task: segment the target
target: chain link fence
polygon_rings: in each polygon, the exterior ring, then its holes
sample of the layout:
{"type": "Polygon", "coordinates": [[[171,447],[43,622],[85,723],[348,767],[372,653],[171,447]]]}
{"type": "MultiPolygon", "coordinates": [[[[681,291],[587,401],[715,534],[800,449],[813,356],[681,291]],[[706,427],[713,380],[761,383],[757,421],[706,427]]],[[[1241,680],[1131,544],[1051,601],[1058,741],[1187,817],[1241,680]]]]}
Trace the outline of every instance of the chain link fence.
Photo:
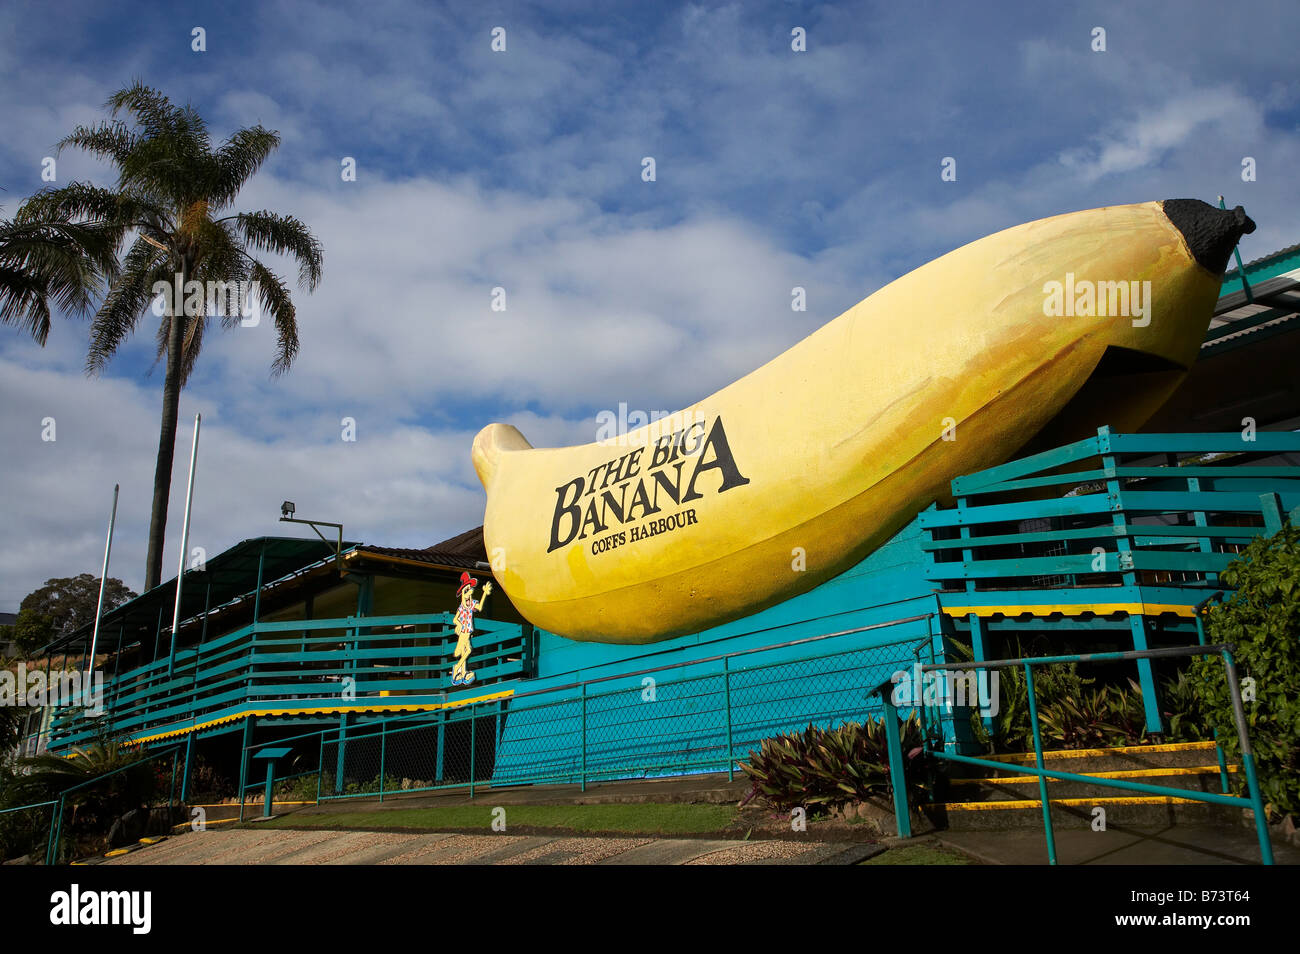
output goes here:
{"type": "Polygon", "coordinates": [[[285,774],[297,774],[300,793],[314,778],[318,800],[377,796],[449,788],[527,784],[572,784],[734,770],[765,738],[815,725],[825,727],[881,716],[881,702],[871,692],[900,670],[910,674],[915,663],[930,660],[932,614],[771,647],[406,716],[359,723],[315,733],[251,745],[245,750],[247,789],[258,787],[264,764],[255,758],[257,751],[271,745],[292,749],[281,761],[285,774]],[[828,652],[831,638],[889,626],[901,635],[890,643],[828,652]]]}

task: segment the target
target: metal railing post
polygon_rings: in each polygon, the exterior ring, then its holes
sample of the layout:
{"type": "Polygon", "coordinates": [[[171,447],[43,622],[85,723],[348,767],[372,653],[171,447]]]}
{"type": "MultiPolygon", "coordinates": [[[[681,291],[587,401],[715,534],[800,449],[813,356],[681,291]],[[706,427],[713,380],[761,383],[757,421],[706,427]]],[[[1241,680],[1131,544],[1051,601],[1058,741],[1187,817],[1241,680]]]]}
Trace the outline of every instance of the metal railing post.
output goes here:
{"type": "Polygon", "coordinates": [[[1229,691],[1242,754],[1242,760],[1263,864],[1271,866],[1274,862],[1264,806],[1259,788],[1254,759],[1246,726],[1246,718],[1240,692],[1237,672],[1232,652],[1225,648],[1223,654],[1229,691]]]}
{"type": "Polygon", "coordinates": [[[910,838],[912,834],[910,822],[910,810],[903,759],[897,707],[894,705],[889,687],[882,687],[880,691],[883,705],[883,717],[889,761],[891,786],[893,790],[893,800],[898,836],[904,838],[910,838]]]}
{"type": "Polygon", "coordinates": [[[471,730],[470,749],[469,786],[469,794],[471,799],[475,796],[474,787],[476,767],[476,720],[473,714],[473,705],[469,706],[471,730]]]}
{"type": "Polygon", "coordinates": [[[723,661],[724,693],[724,709],[726,724],[727,768],[729,781],[734,781],[733,721],[731,711],[729,657],[724,656],[723,661]]]}
{"type": "Polygon", "coordinates": [[[379,802],[383,803],[385,792],[386,743],[386,720],[381,719],[381,754],[379,772],[379,802]]]}
{"type": "Polygon", "coordinates": [[[581,706],[580,735],[581,741],[581,749],[580,788],[581,792],[586,792],[587,758],[586,727],[587,705],[586,684],[582,683],[580,700],[581,706]]]}
{"type": "MultiPolygon", "coordinates": [[[[1038,719],[1033,675],[1031,663],[1025,662],[1024,669],[1026,677],[1029,714],[1031,723],[1036,765],[1040,771],[1045,769],[1038,719]]],[[[1045,828],[1049,864],[1056,865],[1057,859],[1053,827],[1051,819],[1047,777],[1039,774],[1039,789],[1045,828]]]]}

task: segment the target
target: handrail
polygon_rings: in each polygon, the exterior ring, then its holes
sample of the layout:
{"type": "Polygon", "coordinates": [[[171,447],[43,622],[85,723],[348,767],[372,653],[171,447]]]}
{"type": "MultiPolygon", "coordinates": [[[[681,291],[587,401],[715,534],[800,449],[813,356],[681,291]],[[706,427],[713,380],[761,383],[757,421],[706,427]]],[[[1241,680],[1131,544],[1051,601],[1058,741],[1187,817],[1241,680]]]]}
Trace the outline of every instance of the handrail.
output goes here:
{"type": "MultiPolygon", "coordinates": [[[[925,753],[936,759],[1037,777],[1050,865],[1058,864],[1047,781],[1051,778],[1228,806],[1249,807],[1253,813],[1262,862],[1267,866],[1275,863],[1240,691],[1232,644],[1215,644],[1128,651],[1075,654],[925,664],[920,667],[920,673],[950,670],[1024,668],[1035,759],[1035,768],[951,753],[931,747],[929,734],[925,730],[926,707],[920,707],[925,753]],[[1045,768],[1038,719],[1033,670],[1035,666],[1069,663],[1088,663],[1221,654],[1238,734],[1248,795],[1243,797],[1064,772],[1045,768]]],[[[885,708],[886,726],[895,728],[886,734],[892,778],[902,779],[903,755],[897,732],[898,708],[892,699],[893,679],[873,689],[873,695],[879,695],[885,708]]],[[[905,785],[895,784],[896,818],[900,837],[911,837],[910,818],[905,785]]]]}

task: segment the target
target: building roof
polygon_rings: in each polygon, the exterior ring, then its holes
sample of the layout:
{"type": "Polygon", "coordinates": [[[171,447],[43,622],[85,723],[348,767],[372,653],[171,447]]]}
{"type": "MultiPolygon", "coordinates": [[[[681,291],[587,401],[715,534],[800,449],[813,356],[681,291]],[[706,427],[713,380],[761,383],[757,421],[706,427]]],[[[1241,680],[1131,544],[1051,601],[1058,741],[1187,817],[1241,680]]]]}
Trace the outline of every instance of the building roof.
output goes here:
{"type": "Polygon", "coordinates": [[[356,559],[371,554],[395,560],[451,569],[480,570],[487,564],[487,553],[483,535],[483,527],[479,526],[423,549],[393,548],[367,545],[359,546],[354,552],[356,559]]]}
{"type": "MultiPolygon", "coordinates": [[[[262,537],[246,539],[206,561],[204,567],[185,571],[180,618],[184,621],[235,600],[255,588],[260,567],[262,583],[269,583],[333,555],[335,546],[316,539],[262,537]]],[[[142,628],[154,633],[160,625],[169,632],[176,599],[176,579],[172,578],[129,601],[103,614],[100,629],[104,640],[97,649],[116,646],[116,633],[124,633],[123,646],[131,645],[142,628]]],[[[42,654],[87,649],[93,632],[93,622],[52,642],[41,650],[42,654]]],[[[344,542],[344,548],[355,547],[355,543],[344,542]]]]}

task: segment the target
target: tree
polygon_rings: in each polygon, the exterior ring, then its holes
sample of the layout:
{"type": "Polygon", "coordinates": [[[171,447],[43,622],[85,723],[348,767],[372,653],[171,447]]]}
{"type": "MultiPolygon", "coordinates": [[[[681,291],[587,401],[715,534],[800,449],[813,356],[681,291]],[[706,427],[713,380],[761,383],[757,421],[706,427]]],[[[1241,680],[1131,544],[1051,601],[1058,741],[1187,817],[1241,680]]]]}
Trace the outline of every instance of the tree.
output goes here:
{"type": "Polygon", "coordinates": [[[14,324],[23,327],[42,345],[47,341],[51,322],[51,304],[65,312],[84,314],[90,310],[94,299],[103,287],[103,277],[113,274],[116,264],[113,242],[107,230],[91,225],[73,223],[66,216],[45,221],[20,222],[0,218],[0,324],[14,324]]]}
{"type": "MultiPolygon", "coordinates": [[[[1248,731],[1265,803],[1275,812],[1300,814],[1300,699],[1295,688],[1300,684],[1300,530],[1288,523],[1274,535],[1256,538],[1221,574],[1222,583],[1236,590],[1227,601],[1212,608],[1207,618],[1207,631],[1211,642],[1232,644],[1240,679],[1249,681],[1242,692],[1248,731]]],[[[1230,761],[1240,761],[1241,753],[1223,663],[1219,657],[1199,657],[1192,668],[1206,715],[1230,761]]],[[[1240,790],[1245,780],[1239,772],[1234,781],[1240,790]]]]}
{"type": "MultiPolygon", "coordinates": [[[[93,623],[98,603],[100,580],[87,572],[71,578],[53,578],[23,599],[15,623],[6,629],[5,638],[13,639],[26,653],[36,650],[52,641],[93,623]]],[[[118,578],[109,578],[105,586],[104,612],[114,608],[137,596],[118,578]]]]}
{"type": "Polygon", "coordinates": [[[158,358],[165,361],[163,401],[144,589],[149,590],[160,582],[180,393],[195,366],[209,320],[218,316],[226,329],[240,325],[240,310],[227,307],[229,283],[252,283],[252,297],[273,322],[278,338],[271,374],[286,372],[300,349],[295,309],[287,284],[252,252],[286,255],[298,263],[298,287],[313,291],[320,281],[323,257],[320,243],[299,219],[265,210],[222,215],[279,144],[279,135],[258,125],[239,130],[213,149],[205,122],[191,105],[175,106],[165,95],[137,82],[107,100],[111,118],[95,126],[79,126],[58,145],[82,149],[116,167],[117,181],[114,190],[80,182],[38,193],[23,205],[15,221],[25,223],[70,221],[108,234],[121,261],[101,274],[108,288],[92,322],[86,372],[99,374],[149,309],[159,304],[158,358]],[[204,291],[191,293],[195,281],[204,291]],[[160,297],[162,286],[174,290],[160,297]]]}

